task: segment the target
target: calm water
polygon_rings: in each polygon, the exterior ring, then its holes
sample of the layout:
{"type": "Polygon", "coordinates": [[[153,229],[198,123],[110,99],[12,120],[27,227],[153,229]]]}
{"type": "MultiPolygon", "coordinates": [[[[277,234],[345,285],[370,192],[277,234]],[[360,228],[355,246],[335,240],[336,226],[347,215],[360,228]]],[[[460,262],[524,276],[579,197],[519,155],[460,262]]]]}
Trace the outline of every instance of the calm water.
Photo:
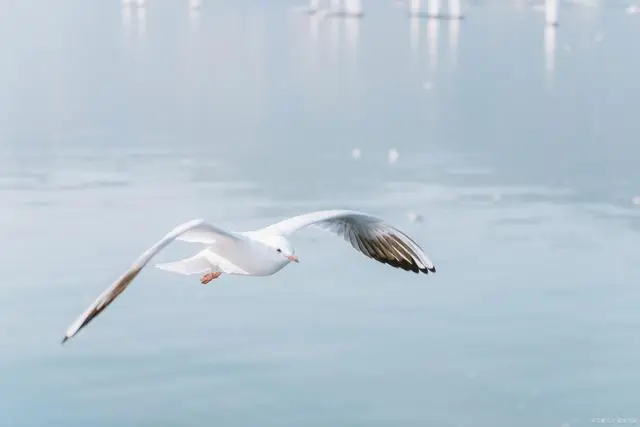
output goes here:
{"type": "MultiPolygon", "coordinates": [[[[289,2],[206,2],[200,13],[191,13],[183,1],[153,0],[143,16],[134,9],[124,16],[119,2],[3,1],[0,12],[0,279],[0,426],[366,426],[503,427],[589,426],[599,421],[640,423],[640,316],[639,209],[630,202],[640,191],[639,155],[640,112],[640,17],[625,15],[622,5],[594,8],[564,5],[552,64],[546,56],[543,16],[523,2],[475,2],[458,28],[447,23],[411,25],[403,10],[386,1],[365,3],[369,13],[360,23],[316,22],[288,12],[289,2]],[[296,243],[301,262],[265,279],[225,277],[204,288],[196,276],[184,277],[149,268],[115,304],[64,348],[58,343],[70,322],[146,248],[176,224],[198,217],[241,231],[307,211],[338,206],[377,213],[413,235],[433,257],[439,273],[420,277],[369,262],[339,239],[314,231],[301,234],[296,243]],[[407,213],[422,212],[425,222],[410,223],[407,213]],[[386,160],[391,147],[401,154],[395,165],[386,160]],[[350,155],[355,147],[363,151],[357,160],[350,155]]],[[[195,249],[178,243],[158,256],[158,261],[174,260],[195,249]]]]}

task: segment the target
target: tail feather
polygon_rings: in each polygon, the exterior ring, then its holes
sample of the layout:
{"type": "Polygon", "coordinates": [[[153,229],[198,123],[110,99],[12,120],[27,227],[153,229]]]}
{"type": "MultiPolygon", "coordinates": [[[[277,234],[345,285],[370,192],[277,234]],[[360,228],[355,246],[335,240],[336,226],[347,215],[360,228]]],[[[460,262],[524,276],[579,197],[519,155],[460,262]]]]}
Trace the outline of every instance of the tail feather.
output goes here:
{"type": "Polygon", "coordinates": [[[201,252],[192,257],[172,262],[157,264],[155,266],[156,268],[167,271],[186,275],[201,274],[218,270],[201,252]]]}

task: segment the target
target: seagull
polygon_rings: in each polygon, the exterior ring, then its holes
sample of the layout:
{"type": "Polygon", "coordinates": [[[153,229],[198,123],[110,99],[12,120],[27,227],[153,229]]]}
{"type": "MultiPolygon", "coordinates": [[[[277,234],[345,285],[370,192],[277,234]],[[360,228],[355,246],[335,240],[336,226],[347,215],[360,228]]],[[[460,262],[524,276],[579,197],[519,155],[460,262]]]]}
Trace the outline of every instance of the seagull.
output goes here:
{"type": "Polygon", "coordinates": [[[289,239],[293,233],[311,226],[323,229],[343,238],[355,249],[370,258],[393,267],[419,274],[435,273],[435,266],[418,244],[404,233],[377,217],[366,213],[348,210],[323,210],[295,216],[257,230],[244,232],[229,231],[199,219],[193,220],[177,226],[142,254],[125,273],[108,288],[72,323],[65,333],[62,344],[73,337],[111,304],[130,284],[156,255],[175,240],[201,244],[206,247],[193,257],[177,261],[154,265],[159,269],[185,275],[202,274],[200,282],[205,285],[223,275],[268,276],[276,273],[292,262],[300,262],[289,239]]]}

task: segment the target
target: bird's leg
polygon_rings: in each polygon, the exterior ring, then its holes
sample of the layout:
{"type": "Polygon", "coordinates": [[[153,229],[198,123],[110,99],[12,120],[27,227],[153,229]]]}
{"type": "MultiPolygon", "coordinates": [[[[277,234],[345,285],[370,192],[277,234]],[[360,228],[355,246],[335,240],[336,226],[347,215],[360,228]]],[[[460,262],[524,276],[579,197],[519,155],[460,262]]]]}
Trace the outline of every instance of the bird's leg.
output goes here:
{"type": "Polygon", "coordinates": [[[203,284],[207,284],[213,280],[216,279],[221,276],[222,273],[220,272],[209,272],[211,273],[204,274],[201,278],[201,283],[203,284]]]}

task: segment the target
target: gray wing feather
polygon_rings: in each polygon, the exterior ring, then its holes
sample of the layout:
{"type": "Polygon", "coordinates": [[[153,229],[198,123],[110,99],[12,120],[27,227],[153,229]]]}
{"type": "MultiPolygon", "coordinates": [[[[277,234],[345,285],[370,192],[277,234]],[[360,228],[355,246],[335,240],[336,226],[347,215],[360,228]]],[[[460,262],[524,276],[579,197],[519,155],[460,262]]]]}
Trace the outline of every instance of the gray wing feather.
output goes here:
{"type": "Polygon", "coordinates": [[[417,273],[435,273],[435,266],[421,247],[405,233],[374,216],[362,212],[343,210],[331,210],[327,211],[320,211],[297,216],[266,227],[262,231],[287,236],[310,225],[343,237],[355,249],[370,258],[393,267],[417,273]]]}

